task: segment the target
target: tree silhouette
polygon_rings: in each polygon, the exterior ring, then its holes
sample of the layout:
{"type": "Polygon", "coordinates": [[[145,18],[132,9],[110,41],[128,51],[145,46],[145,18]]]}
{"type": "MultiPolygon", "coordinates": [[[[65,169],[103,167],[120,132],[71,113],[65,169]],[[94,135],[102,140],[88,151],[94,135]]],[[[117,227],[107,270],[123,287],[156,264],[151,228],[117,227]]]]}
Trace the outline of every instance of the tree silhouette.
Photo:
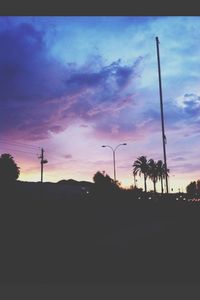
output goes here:
{"type": "Polygon", "coordinates": [[[197,190],[196,181],[194,181],[190,183],[186,188],[186,190],[189,196],[195,196],[197,190]]]}
{"type": "Polygon", "coordinates": [[[119,188],[119,183],[114,181],[109,175],[105,174],[104,170],[103,172],[97,171],[93,177],[93,180],[95,184],[95,185],[98,189],[105,190],[109,190],[119,188]]]}
{"type": "Polygon", "coordinates": [[[164,180],[165,176],[169,177],[169,172],[171,171],[167,168],[166,170],[166,166],[163,162],[163,176],[162,180],[164,180]]]}
{"type": "Polygon", "coordinates": [[[158,160],[157,163],[157,165],[158,177],[161,183],[161,189],[162,195],[164,190],[163,184],[163,180],[165,175],[165,165],[162,160],[158,160]]]}
{"type": "Polygon", "coordinates": [[[140,156],[140,158],[139,156],[135,162],[134,160],[133,167],[133,175],[137,175],[137,173],[140,177],[142,173],[144,177],[144,189],[146,193],[147,191],[147,186],[146,182],[148,175],[148,170],[149,168],[146,156],[140,156]]]}
{"type": "Polygon", "coordinates": [[[15,162],[13,157],[9,154],[5,153],[0,156],[0,183],[10,183],[15,182],[18,178],[20,173],[20,169],[15,162]]]}
{"type": "Polygon", "coordinates": [[[196,185],[196,189],[199,196],[200,194],[200,180],[197,180],[196,185]]]}
{"type": "Polygon", "coordinates": [[[153,181],[154,189],[155,194],[156,192],[156,183],[158,179],[158,168],[157,164],[153,159],[149,159],[148,164],[148,174],[149,178],[153,181]]]}
{"type": "Polygon", "coordinates": [[[103,185],[108,184],[110,184],[114,182],[109,176],[110,175],[105,174],[104,170],[103,172],[98,171],[98,173],[97,171],[93,177],[93,180],[95,184],[103,185]]]}

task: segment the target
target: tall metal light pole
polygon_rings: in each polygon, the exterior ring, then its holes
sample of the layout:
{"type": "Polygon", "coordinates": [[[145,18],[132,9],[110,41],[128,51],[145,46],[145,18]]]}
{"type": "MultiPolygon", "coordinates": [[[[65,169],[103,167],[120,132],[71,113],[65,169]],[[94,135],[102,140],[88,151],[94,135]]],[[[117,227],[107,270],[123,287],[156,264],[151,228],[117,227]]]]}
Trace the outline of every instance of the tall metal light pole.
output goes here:
{"type": "Polygon", "coordinates": [[[127,145],[127,143],[121,143],[123,144],[119,144],[113,149],[114,148],[108,145],[102,145],[102,147],[108,147],[112,150],[113,154],[113,160],[114,174],[114,180],[116,183],[116,166],[115,157],[115,153],[118,147],[123,145],[127,145]]]}
{"type": "Polygon", "coordinates": [[[156,38],[157,55],[158,67],[159,85],[160,101],[161,117],[162,133],[163,151],[164,156],[165,172],[166,191],[168,194],[168,182],[167,167],[166,150],[166,146],[165,148],[166,142],[166,137],[164,127],[164,121],[163,104],[162,92],[161,75],[160,63],[159,46],[159,40],[157,36],[156,38]]]}

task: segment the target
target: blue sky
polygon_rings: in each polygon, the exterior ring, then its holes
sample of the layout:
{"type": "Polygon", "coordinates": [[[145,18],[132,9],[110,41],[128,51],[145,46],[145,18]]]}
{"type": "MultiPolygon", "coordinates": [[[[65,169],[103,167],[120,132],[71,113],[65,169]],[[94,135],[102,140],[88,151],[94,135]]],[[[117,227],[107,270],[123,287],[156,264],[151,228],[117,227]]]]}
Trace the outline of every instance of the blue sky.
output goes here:
{"type": "MultiPolygon", "coordinates": [[[[39,180],[39,162],[37,158],[38,150],[32,155],[26,155],[27,149],[25,145],[29,144],[35,147],[44,147],[49,162],[45,167],[45,180],[56,181],[63,178],[71,178],[91,181],[95,172],[105,170],[111,177],[113,173],[111,151],[100,147],[103,143],[113,146],[126,141],[127,147],[120,147],[117,152],[117,177],[125,187],[133,184],[132,167],[133,162],[139,155],[145,155],[149,158],[163,159],[161,135],[159,96],[155,37],[159,36],[166,134],[167,138],[167,155],[173,189],[184,188],[191,181],[199,178],[200,163],[198,162],[200,110],[200,82],[199,78],[200,62],[200,17],[102,17],[32,17],[0,17],[0,83],[1,87],[0,102],[0,133],[3,140],[24,144],[24,149],[9,145],[13,155],[21,168],[20,180],[39,180]]],[[[8,152],[8,144],[1,142],[1,152],[8,152]]],[[[142,186],[142,180],[138,178],[138,184],[142,186]]],[[[150,182],[148,188],[153,188],[150,182]]]]}

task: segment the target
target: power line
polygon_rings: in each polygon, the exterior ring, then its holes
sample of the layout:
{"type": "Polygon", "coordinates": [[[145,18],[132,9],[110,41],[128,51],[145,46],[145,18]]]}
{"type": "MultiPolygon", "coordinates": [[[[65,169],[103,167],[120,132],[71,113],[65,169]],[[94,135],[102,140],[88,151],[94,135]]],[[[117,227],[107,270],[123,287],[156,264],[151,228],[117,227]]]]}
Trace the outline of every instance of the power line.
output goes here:
{"type": "Polygon", "coordinates": [[[53,163],[50,163],[49,166],[58,165],[63,164],[63,165],[69,162],[59,161],[57,162],[53,161],[53,163]]]}
{"type": "Polygon", "coordinates": [[[14,149],[8,148],[6,147],[5,151],[9,150],[7,151],[14,151],[12,152],[18,151],[16,152],[21,152],[31,155],[29,154],[33,155],[36,155],[36,153],[32,152],[30,152],[18,149],[14,149]]]}
{"type": "Polygon", "coordinates": [[[0,138],[0,143],[3,143],[12,145],[19,146],[28,147],[36,149],[41,148],[38,146],[36,146],[28,144],[17,142],[11,142],[8,140],[0,138]]]}

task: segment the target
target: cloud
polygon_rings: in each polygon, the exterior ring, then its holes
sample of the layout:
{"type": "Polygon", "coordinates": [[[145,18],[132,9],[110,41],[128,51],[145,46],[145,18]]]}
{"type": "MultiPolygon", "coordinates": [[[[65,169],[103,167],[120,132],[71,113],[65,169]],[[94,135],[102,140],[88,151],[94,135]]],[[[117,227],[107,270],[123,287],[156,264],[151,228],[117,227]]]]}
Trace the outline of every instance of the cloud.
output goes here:
{"type": "MultiPolygon", "coordinates": [[[[0,32],[0,42],[2,46],[0,49],[0,76],[1,90],[0,103],[1,107],[0,116],[3,124],[0,129],[0,132],[9,135],[13,135],[17,138],[36,140],[48,138],[51,132],[56,133],[63,131],[72,124],[78,121],[90,122],[94,125],[96,121],[103,124],[107,121],[108,114],[114,115],[127,108],[133,103],[133,86],[134,79],[137,75],[137,68],[143,58],[139,57],[132,65],[123,65],[120,59],[108,65],[104,64],[102,58],[98,58],[96,65],[90,64],[88,60],[84,65],[78,66],[74,63],[62,64],[50,55],[45,40],[45,32],[35,28],[33,25],[24,23],[8,29],[5,29],[0,32]]],[[[111,127],[115,126],[114,122],[111,127]]]]}
{"type": "MultiPolygon", "coordinates": [[[[28,140],[41,140],[63,131],[70,126],[76,123],[83,124],[93,129],[93,134],[100,138],[109,137],[113,139],[131,139],[134,135],[134,139],[141,139],[153,132],[160,131],[160,114],[159,107],[152,106],[153,98],[142,100],[142,94],[139,99],[136,81],[140,75],[140,65],[144,61],[144,57],[138,56],[133,63],[124,65],[120,59],[107,64],[100,55],[91,56],[81,65],[77,65],[73,60],[63,64],[50,54],[47,42],[45,27],[37,28],[31,23],[21,23],[3,27],[0,32],[0,42],[2,46],[0,50],[0,81],[1,85],[0,106],[0,117],[2,121],[0,129],[0,133],[28,140]],[[143,102],[142,110],[138,109],[143,102]]],[[[190,126],[186,134],[190,134],[191,130],[198,130],[199,123],[198,119],[200,98],[196,93],[188,91],[181,96],[182,106],[173,98],[164,105],[166,130],[175,132],[189,122],[190,126]]],[[[153,25],[161,23],[155,19],[153,25]]]]}
{"type": "Polygon", "coordinates": [[[184,109],[185,113],[191,115],[193,117],[199,115],[200,109],[200,96],[197,95],[193,93],[189,94],[185,94],[183,100],[184,109]]]}
{"type": "Polygon", "coordinates": [[[173,105],[172,102],[168,106],[168,111],[166,119],[168,118],[168,124],[169,128],[173,129],[178,132],[182,131],[181,136],[188,137],[190,137],[195,135],[200,132],[199,131],[199,127],[200,121],[199,117],[200,113],[200,96],[195,93],[187,93],[183,95],[178,97],[173,100],[173,105]]]}
{"type": "Polygon", "coordinates": [[[179,164],[180,165],[170,165],[170,170],[175,171],[178,173],[193,173],[198,172],[200,168],[200,164],[188,163],[184,163],[183,165],[179,164]]]}
{"type": "Polygon", "coordinates": [[[186,161],[186,158],[185,158],[181,156],[177,156],[179,157],[171,158],[172,161],[186,161]]]}
{"type": "Polygon", "coordinates": [[[62,93],[61,82],[59,82],[59,88],[56,87],[58,73],[62,73],[63,69],[61,65],[48,57],[47,49],[44,42],[44,33],[35,29],[31,24],[21,24],[19,26],[0,32],[0,41],[3,46],[0,49],[0,63],[1,69],[0,76],[0,80],[2,88],[0,101],[7,102],[11,101],[16,102],[39,102],[39,101],[60,96],[62,93]]]}
{"type": "Polygon", "coordinates": [[[62,156],[66,159],[71,159],[72,157],[72,155],[71,154],[67,154],[62,156]]]}

